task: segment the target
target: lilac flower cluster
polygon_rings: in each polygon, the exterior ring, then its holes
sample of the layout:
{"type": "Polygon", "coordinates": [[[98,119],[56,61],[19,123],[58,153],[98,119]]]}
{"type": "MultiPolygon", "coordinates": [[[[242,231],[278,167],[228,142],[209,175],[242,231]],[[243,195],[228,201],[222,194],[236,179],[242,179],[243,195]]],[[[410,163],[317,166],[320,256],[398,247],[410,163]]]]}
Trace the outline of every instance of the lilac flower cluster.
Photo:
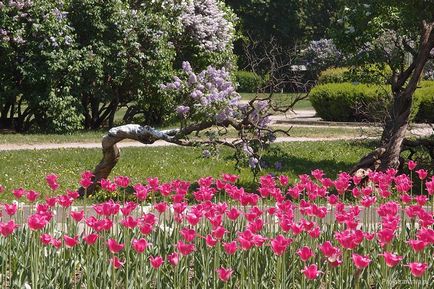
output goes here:
{"type": "Polygon", "coordinates": [[[191,34],[194,39],[198,42],[200,47],[203,49],[211,51],[224,51],[229,44],[231,43],[234,31],[232,23],[225,18],[225,13],[219,6],[218,0],[199,0],[197,1],[188,1],[184,3],[181,17],[181,21],[186,31],[191,34]]]}
{"type": "Polygon", "coordinates": [[[307,65],[316,69],[322,70],[328,67],[333,66],[339,66],[344,59],[343,54],[337,48],[331,39],[321,39],[317,41],[311,41],[305,51],[305,56],[307,63],[307,65]]]}
{"type": "Polygon", "coordinates": [[[183,79],[175,76],[173,82],[161,85],[161,88],[164,89],[177,91],[183,95],[182,104],[177,107],[176,112],[182,118],[192,117],[200,115],[206,119],[212,118],[217,122],[224,122],[228,117],[237,117],[239,94],[236,92],[229,73],[225,68],[217,69],[210,66],[198,74],[193,71],[189,62],[183,62],[182,68],[183,70],[183,79]]]}

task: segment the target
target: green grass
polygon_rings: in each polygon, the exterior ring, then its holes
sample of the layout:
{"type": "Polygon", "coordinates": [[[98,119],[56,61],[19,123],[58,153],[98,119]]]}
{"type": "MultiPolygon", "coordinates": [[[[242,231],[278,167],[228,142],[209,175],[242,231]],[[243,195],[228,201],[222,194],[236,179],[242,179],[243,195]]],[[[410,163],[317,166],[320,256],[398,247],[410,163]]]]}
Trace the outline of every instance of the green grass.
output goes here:
{"type": "MultiPolygon", "coordinates": [[[[62,135],[56,134],[2,134],[0,138],[0,144],[26,144],[49,143],[67,143],[71,142],[86,143],[100,142],[106,131],[100,130],[102,131],[85,131],[62,135]]],[[[361,130],[359,128],[337,127],[300,127],[296,126],[289,131],[291,137],[306,137],[315,138],[347,136],[351,136],[356,137],[369,135],[370,136],[378,136],[379,132],[375,129],[361,130]]],[[[238,134],[233,130],[229,130],[226,137],[234,137],[238,134]]],[[[276,128],[288,130],[288,126],[276,126],[276,128]]],[[[283,134],[279,134],[279,136],[283,136],[283,134]]]]}
{"type": "MultiPolygon", "coordinates": [[[[82,171],[93,169],[101,157],[101,151],[97,149],[58,149],[36,151],[32,150],[14,151],[3,151],[0,156],[0,183],[6,187],[7,191],[0,198],[5,199],[11,199],[10,191],[14,188],[22,187],[26,189],[33,189],[44,194],[50,193],[45,184],[44,177],[50,173],[56,173],[60,176],[61,192],[67,188],[74,189],[78,187],[79,176],[82,171]]],[[[176,178],[192,181],[204,176],[219,176],[223,173],[238,173],[234,167],[234,161],[229,158],[231,151],[224,149],[218,158],[208,159],[201,158],[201,150],[196,148],[170,147],[157,147],[153,148],[126,148],[122,150],[122,155],[118,164],[111,175],[128,175],[136,182],[142,182],[148,177],[157,176],[165,182],[176,178]]],[[[348,169],[374,147],[371,142],[353,142],[337,141],[335,142],[297,142],[274,145],[273,149],[265,159],[270,167],[265,168],[264,173],[271,173],[286,174],[293,178],[300,174],[307,173],[316,168],[322,168],[330,177],[334,177],[338,172],[348,169]],[[281,170],[276,170],[274,166],[277,161],[282,164],[281,170]]],[[[241,185],[251,185],[253,180],[249,170],[244,168],[240,173],[241,177],[241,185]]]]}
{"type": "Polygon", "coordinates": [[[102,136],[107,132],[105,131],[81,131],[70,134],[29,134],[17,134],[13,133],[5,134],[1,134],[0,140],[0,144],[24,144],[47,143],[58,143],[81,142],[90,142],[101,141],[102,136]]]}
{"type": "MultiPolygon", "coordinates": [[[[287,104],[291,101],[291,97],[301,94],[289,93],[277,93],[273,95],[273,99],[276,103],[283,104],[287,104]]],[[[294,109],[310,109],[314,110],[308,98],[295,103],[294,109]]],[[[243,100],[250,100],[254,98],[257,94],[255,93],[240,93],[241,96],[243,100]]],[[[269,95],[266,93],[258,93],[259,97],[262,98],[266,97],[269,95]]]]}

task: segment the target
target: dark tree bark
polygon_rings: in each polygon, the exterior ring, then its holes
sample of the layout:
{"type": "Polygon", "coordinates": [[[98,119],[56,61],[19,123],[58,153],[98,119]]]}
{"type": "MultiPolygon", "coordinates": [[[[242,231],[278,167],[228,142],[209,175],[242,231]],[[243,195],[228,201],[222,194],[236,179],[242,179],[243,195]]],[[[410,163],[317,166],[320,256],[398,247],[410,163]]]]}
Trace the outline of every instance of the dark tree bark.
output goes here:
{"type": "Polygon", "coordinates": [[[383,132],[380,147],[366,156],[353,168],[352,173],[356,173],[360,169],[366,170],[367,169],[384,171],[389,168],[398,168],[400,164],[400,155],[403,143],[408,126],[412,103],[413,99],[413,95],[417,87],[417,84],[423,71],[425,65],[430,56],[430,52],[434,47],[434,22],[428,23],[424,21],[422,25],[422,30],[419,48],[418,52],[413,61],[408,68],[392,79],[392,92],[394,96],[390,119],[386,124],[383,132]]]}

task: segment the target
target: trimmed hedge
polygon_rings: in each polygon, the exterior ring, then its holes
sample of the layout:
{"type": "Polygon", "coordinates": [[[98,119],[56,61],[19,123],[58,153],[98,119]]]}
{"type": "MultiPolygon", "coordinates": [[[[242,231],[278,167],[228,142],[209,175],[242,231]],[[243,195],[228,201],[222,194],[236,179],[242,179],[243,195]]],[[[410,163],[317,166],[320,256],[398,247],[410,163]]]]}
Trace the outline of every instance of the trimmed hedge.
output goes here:
{"type": "MultiPolygon", "coordinates": [[[[390,89],[388,86],[360,84],[346,82],[342,83],[333,83],[318,85],[312,89],[309,98],[318,116],[325,120],[332,121],[377,121],[381,120],[385,113],[387,107],[391,104],[390,89]]],[[[434,123],[434,81],[422,81],[420,84],[421,87],[417,89],[414,95],[411,115],[410,119],[416,122],[425,122],[434,123]]]]}
{"type": "Polygon", "coordinates": [[[348,74],[350,70],[348,67],[336,67],[334,68],[329,68],[321,72],[318,78],[318,83],[322,84],[331,83],[336,83],[351,82],[351,81],[348,74]]]}
{"type": "Polygon", "coordinates": [[[356,84],[345,82],[347,83],[333,83],[318,85],[311,90],[309,98],[318,115],[324,120],[331,121],[375,121],[383,114],[389,98],[389,93],[385,87],[377,85],[356,84]]]}
{"type": "Polygon", "coordinates": [[[337,83],[350,82],[372,84],[384,84],[391,75],[391,70],[389,66],[380,67],[377,65],[367,64],[362,66],[356,67],[340,67],[330,68],[325,70],[321,72],[318,79],[318,83],[322,84],[331,83],[337,83]]]}
{"type": "Polygon", "coordinates": [[[253,93],[257,92],[257,91],[263,83],[263,79],[257,74],[252,72],[246,71],[237,71],[235,74],[236,82],[238,83],[238,87],[237,91],[240,92],[253,93]]]}
{"type": "Polygon", "coordinates": [[[414,98],[418,103],[418,113],[416,114],[415,121],[417,122],[421,122],[434,123],[434,81],[423,81],[421,84],[422,87],[416,90],[414,98]]]}

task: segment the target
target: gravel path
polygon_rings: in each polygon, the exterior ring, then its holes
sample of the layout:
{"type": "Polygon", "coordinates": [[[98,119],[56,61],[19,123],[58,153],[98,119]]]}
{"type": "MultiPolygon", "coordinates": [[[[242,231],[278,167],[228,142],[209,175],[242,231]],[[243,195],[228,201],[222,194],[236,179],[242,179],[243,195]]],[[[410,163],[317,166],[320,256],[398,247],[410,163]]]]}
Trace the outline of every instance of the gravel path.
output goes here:
{"type": "MultiPolygon", "coordinates": [[[[73,143],[49,143],[27,144],[0,144],[0,151],[7,151],[30,150],[38,150],[61,149],[65,149],[82,148],[84,149],[101,148],[101,143],[83,143],[75,142],[73,143]]],[[[348,140],[353,140],[376,139],[371,137],[357,137],[344,136],[340,137],[327,137],[319,138],[297,137],[281,137],[277,138],[275,142],[306,142],[325,141],[348,140]]],[[[138,142],[130,141],[123,141],[117,144],[120,148],[131,147],[154,147],[171,146],[175,144],[173,144],[162,141],[157,141],[152,144],[143,144],[138,142]]],[[[231,141],[234,139],[229,139],[227,140],[231,141]]]]}

